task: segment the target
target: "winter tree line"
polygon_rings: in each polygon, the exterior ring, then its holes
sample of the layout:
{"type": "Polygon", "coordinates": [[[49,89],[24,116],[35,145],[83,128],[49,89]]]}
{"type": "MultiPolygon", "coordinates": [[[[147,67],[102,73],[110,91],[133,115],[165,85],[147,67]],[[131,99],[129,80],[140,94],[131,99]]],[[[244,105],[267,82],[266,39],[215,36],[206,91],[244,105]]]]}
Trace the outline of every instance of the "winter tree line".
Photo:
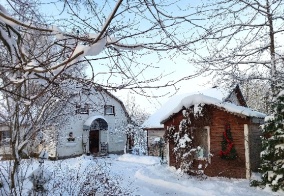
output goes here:
{"type": "Polygon", "coordinates": [[[72,100],[78,90],[92,86],[99,91],[103,89],[111,91],[127,89],[137,94],[149,96],[147,89],[167,88],[171,92],[178,90],[178,82],[191,79],[200,75],[213,77],[214,84],[229,87],[237,83],[241,84],[249,106],[270,115],[263,127],[264,136],[261,171],[262,181],[253,183],[262,187],[267,184],[275,190],[284,189],[283,141],[283,47],[282,40],[284,27],[283,8],[283,0],[206,0],[197,2],[181,0],[172,1],[168,0],[114,0],[96,1],[58,0],[49,2],[32,0],[6,0],[0,4],[0,94],[0,121],[8,124],[11,133],[12,163],[8,173],[9,194],[18,195],[20,190],[17,185],[17,176],[27,146],[32,146],[32,139],[39,131],[63,120],[69,112],[64,106],[72,100]],[[196,68],[196,73],[183,78],[170,79],[163,84],[157,82],[166,77],[168,73],[160,73],[156,75],[145,74],[156,68],[152,62],[139,62],[140,58],[152,54],[161,59],[166,55],[170,57],[182,55],[188,59],[188,63],[196,68]]]}

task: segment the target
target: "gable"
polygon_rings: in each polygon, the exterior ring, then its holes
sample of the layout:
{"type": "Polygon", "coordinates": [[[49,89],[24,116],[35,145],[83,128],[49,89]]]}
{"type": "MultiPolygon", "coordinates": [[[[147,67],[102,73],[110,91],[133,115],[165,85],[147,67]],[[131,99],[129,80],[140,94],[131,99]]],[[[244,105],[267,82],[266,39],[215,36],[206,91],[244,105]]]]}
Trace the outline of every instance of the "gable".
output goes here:
{"type": "Polygon", "coordinates": [[[106,90],[104,89],[97,89],[93,87],[92,87],[88,89],[81,89],[79,88],[74,95],[72,99],[75,104],[75,106],[78,106],[80,110],[81,109],[87,110],[89,111],[84,113],[89,114],[89,112],[93,112],[98,113],[104,115],[110,115],[121,114],[126,116],[128,122],[130,122],[130,118],[128,113],[122,101],[106,90]],[[112,113],[107,112],[106,109],[110,109],[108,108],[112,108],[112,113]]]}
{"type": "Polygon", "coordinates": [[[235,104],[235,105],[240,106],[247,107],[247,105],[242,93],[239,87],[239,85],[236,85],[236,86],[229,94],[224,100],[224,101],[235,104]]]}

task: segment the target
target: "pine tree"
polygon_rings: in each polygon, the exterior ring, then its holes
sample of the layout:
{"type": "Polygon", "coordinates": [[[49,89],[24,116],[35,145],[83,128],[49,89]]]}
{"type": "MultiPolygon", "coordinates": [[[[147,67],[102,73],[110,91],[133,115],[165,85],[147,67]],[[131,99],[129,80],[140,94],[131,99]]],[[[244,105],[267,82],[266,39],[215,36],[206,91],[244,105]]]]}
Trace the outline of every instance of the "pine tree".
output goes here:
{"type": "Polygon", "coordinates": [[[225,130],[223,134],[223,139],[221,143],[222,149],[220,152],[220,154],[221,158],[231,160],[236,159],[237,155],[237,153],[233,143],[233,137],[232,139],[231,129],[229,124],[228,123],[225,127],[225,130]]]}
{"type": "Polygon", "coordinates": [[[267,185],[271,187],[273,191],[277,191],[281,189],[284,191],[284,89],[278,95],[273,105],[273,115],[266,117],[265,121],[265,125],[263,127],[262,149],[261,156],[261,166],[260,170],[262,174],[262,181],[258,184],[263,186],[267,185]]]}

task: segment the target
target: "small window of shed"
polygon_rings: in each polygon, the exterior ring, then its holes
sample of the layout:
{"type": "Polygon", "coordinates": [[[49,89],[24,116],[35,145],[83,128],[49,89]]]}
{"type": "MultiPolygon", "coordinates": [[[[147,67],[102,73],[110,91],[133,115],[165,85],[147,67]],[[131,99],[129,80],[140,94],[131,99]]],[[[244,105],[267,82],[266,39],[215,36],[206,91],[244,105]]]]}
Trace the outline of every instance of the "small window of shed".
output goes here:
{"type": "Polygon", "coordinates": [[[193,130],[193,137],[194,135],[193,144],[196,149],[197,149],[196,154],[196,158],[201,159],[206,159],[210,157],[209,155],[210,153],[210,142],[209,127],[206,127],[202,128],[193,130]]]}

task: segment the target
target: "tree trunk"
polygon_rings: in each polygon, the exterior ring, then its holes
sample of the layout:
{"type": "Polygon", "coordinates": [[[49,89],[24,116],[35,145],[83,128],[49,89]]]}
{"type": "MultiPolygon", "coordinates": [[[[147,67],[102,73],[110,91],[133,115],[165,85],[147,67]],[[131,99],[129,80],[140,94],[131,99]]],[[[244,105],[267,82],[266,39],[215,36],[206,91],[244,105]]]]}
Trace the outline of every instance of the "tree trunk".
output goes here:
{"type": "Polygon", "coordinates": [[[275,49],[275,40],[274,35],[273,20],[270,7],[269,0],[266,0],[267,18],[269,29],[270,46],[270,50],[271,66],[271,86],[272,96],[275,97],[277,93],[275,88],[277,79],[276,70],[276,66],[275,49]]]}

